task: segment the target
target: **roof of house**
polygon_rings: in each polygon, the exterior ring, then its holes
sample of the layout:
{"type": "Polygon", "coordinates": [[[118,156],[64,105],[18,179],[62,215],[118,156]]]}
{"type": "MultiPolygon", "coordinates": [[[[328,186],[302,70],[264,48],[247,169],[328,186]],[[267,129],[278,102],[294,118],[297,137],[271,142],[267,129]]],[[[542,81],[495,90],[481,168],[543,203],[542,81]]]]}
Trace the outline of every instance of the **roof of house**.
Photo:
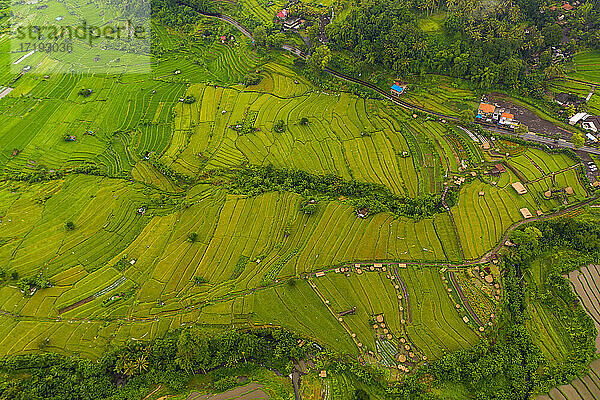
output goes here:
{"type": "Polygon", "coordinates": [[[281,19],[285,19],[286,18],[288,13],[286,9],[282,9],[277,15],[277,17],[281,19]]]}
{"type": "Polygon", "coordinates": [[[571,4],[567,3],[566,3],[562,5],[561,8],[567,11],[569,11],[573,9],[574,8],[571,4]]]}
{"type": "Polygon", "coordinates": [[[506,171],[504,165],[500,163],[496,164],[494,166],[497,170],[501,172],[505,172],[506,171]]]}
{"type": "Polygon", "coordinates": [[[565,193],[569,195],[575,194],[574,193],[574,191],[572,187],[570,186],[569,186],[565,188],[565,193]]]}
{"type": "Polygon", "coordinates": [[[481,103],[479,107],[479,111],[481,111],[484,113],[493,113],[495,110],[495,106],[491,104],[487,103],[481,103]]]}
{"type": "Polygon", "coordinates": [[[571,95],[567,93],[563,92],[558,92],[560,93],[556,93],[554,97],[555,101],[563,103],[570,101],[571,97],[571,95]]]}
{"type": "Polygon", "coordinates": [[[404,87],[400,86],[399,83],[394,83],[396,84],[392,85],[391,90],[393,90],[399,93],[402,93],[404,89],[404,87]]]}
{"type": "Polygon", "coordinates": [[[514,119],[514,115],[510,113],[506,112],[504,113],[502,113],[501,117],[503,118],[510,119],[514,119]]]}
{"type": "Polygon", "coordinates": [[[584,120],[583,118],[582,128],[587,130],[591,130],[595,132],[597,132],[600,128],[600,116],[587,116],[584,120]]]}
{"type": "Polygon", "coordinates": [[[510,185],[517,191],[518,194],[523,194],[527,193],[527,190],[521,182],[515,182],[510,185]]]}
{"type": "Polygon", "coordinates": [[[569,119],[569,123],[572,125],[574,125],[578,122],[583,119],[584,121],[590,115],[584,112],[579,112],[569,119]]]}

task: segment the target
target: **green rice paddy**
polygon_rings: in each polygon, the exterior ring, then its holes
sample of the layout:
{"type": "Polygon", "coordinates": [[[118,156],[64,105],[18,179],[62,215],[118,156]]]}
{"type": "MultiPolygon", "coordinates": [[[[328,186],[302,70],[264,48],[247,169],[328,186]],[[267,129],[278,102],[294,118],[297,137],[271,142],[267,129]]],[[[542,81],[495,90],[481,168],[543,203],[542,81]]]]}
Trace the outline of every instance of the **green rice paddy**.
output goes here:
{"type": "MultiPolygon", "coordinates": [[[[575,193],[566,199],[570,205],[589,196],[576,171],[576,162],[564,155],[522,148],[504,161],[513,167],[496,179],[484,174],[490,156],[464,132],[448,122],[411,114],[385,101],[322,90],[294,72],[290,63],[262,59],[240,35],[232,45],[194,35],[183,35],[153,21],[153,29],[158,48],[152,59],[152,74],[67,73],[59,67],[49,74],[26,73],[19,77],[0,68],[0,85],[15,88],[0,101],[0,166],[5,177],[0,184],[0,266],[7,274],[0,287],[0,355],[38,351],[42,339],[49,338],[48,350],[95,357],[112,347],[133,340],[148,340],[189,324],[203,324],[224,329],[258,326],[286,326],[316,339],[334,350],[375,363],[392,363],[385,347],[403,338],[419,356],[435,359],[450,351],[467,348],[479,341],[479,334],[463,321],[434,264],[478,259],[495,246],[511,224],[522,219],[520,208],[550,213],[562,204],[563,198],[544,199],[544,190],[571,186],[575,193]],[[227,189],[225,174],[248,165],[267,165],[383,185],[396,195],[414,198],[440,194],[459,176],[470,178],[455,189],[459,198],[450,211],[417,220],[383,212],[360,219],[346,198],[318,202],[318,211],[311,216],[300,212],[303,194],[273,191],[256,196],[232,195],[227,189]],[[399,291],[386,272],[313,274],[359,263],[387,262],[414,263],[398,270],[410,300],[412,320],[402,322],[406,299],[398,299],[399,291]],[[17,289],[13,271],[20,277],[42,276],[53,284],[28,296],[17,289]],[[383,313],[392,339],[375,339],[371,319],[383,313]],[[263,79],[256,85],[244,86],[244,75],[258,70],[263,79]],[[529,192],[519,196],[509,184],[522,180],[529,192]],[[356,313],[339,321],[337,313],[356,306],[356,313]],[[286,130],[277,132],[273,125],[282,120],[286,130]],[[79,94],[81,89],[93,90],[88,98],[79,94]]],[[[454,114],[475,104],[474,95],[448,81],[438,90],[416,90],[408,97],[430,109],[454,114]]],[[[255,16],[268,20],[278,5],[253,4],[255,16]]],[[[0,60],[6,64],[9,45],[5,38],[0,38],[0,60]]],[[[215,21],[214,30],[225,33],[227,28],[215,21]]],[[[46,54],[34,61],[52,63],[46,54]]]]}

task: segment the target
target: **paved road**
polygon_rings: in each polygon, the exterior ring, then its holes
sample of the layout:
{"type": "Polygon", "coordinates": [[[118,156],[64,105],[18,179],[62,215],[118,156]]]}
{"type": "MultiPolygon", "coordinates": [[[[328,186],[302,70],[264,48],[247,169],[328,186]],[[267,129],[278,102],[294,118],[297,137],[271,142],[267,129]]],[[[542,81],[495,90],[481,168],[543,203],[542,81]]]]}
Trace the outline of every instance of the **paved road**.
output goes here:
{"type": "MultiPolygon", "coordinates": [[[[394,103],[408,109],[417,110],[449,120],[458,121],[457,117],[436,112],[399,99],[380,88],[372,84],[344,74],[329,68],[325,68],[326,72],[341,79],[367,87],[375,91],[394,103]]],[[[552,147],[567,148],[597,155],[600,155],[600,150],[589,146],[583,146],[577,149],[571,142],[556,141],[552,139],[532,133],[517,135],[514,133],[501,129],[484,125],[488,129],[498,133],[518,136],[524,140],[545,144],[552,147]]],[[[207,13],[196,10],[199,14],[210,17],[217,18],[230,24],[235,27],[242,33],[254,42],[252,34],[236,21],[232,18],[224,15],[207,13]]],[[[297,48],[289,45],[283,45],[282,48],[306,60],[309,56],[297,48]]],[[[596,84],[567,77],[565,79],[576,82],[588,84],[593,86],[596,84]]],[[[189,6],[189,5],[183,2],[178,3],[189,6]]]]}
{"type": "Polygon", "coordinates": [[[535,142],[548,145],[549,147],[562,148],[567,148],[592,154],[600,155],[600,151],[599,149],[587,146],[583,146],[577,149],[573,144],[573,143],[560,140],[553,139],[530,132],[525,134],[518,134],[514,132],[498,128],[492,126],[484,125],[486,130],[487,129],[494,132],[503,134],[507,135],[516,136],[524,140],[529,141],[535,142]]]}

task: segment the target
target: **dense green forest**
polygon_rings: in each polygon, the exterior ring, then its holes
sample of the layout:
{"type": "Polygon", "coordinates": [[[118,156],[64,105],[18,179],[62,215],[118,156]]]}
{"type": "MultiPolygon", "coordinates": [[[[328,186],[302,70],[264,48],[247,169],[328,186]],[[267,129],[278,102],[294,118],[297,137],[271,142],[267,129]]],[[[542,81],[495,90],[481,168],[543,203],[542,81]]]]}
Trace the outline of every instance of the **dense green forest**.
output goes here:
{"type": "Polygon", "coordinates": [[[588,46],[596,49],[600,44],[600,3],[596,0],[588,0],[567,15],[563,26],[556,23],[562,9],[551,10],[548,3],[539,1],[511,1],[493,2],[448,0],[445,5],[429,0],[416,2],[395,0],[386,2],[372,1],[361,1],[350,5],[350,10],[345,18],[337,20],[326,29],[332,40],[331,47],[352,53],[356,59],[356,72],[367,67],[379,66],[403,76],[427,73],[443,74],[469,79],[481,90],[488,91],[498,86],[532,95],[540,95],[547,86],[547,80],[560,75],[562,71],[560,64],[553,63],[552,47],[562,46],[570,54],[578,47],[588,46]],[[447,13],[439,31],[425,32],[418,27],[417,19],[434,11],[447,13]]]}

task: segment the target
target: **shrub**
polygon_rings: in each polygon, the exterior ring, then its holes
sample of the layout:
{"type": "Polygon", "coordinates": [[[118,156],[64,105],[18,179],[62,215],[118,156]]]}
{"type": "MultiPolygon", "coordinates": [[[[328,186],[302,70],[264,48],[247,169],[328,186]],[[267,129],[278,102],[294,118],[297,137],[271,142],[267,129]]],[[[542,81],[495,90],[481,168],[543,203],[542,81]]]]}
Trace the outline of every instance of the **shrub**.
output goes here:
{"type": "Polygon", "coordinates": [[[238,382],[236,377],[230,376],[231,377],[226,377],[219,380],[213,383],[213,388],[218,392],[220,392],[228,390],[233,388],[237,386],[238,382]]]}
{"type": "Polygon", "coordinates": [[[66,222],[65,226],[66,230],[71,231],[75,229],[75,226],[73,222],[71,221],[67,221],[69,222],[66,222]]]}
{"type": "Polygon", "coordinates": [[[279,120],[274,124],[274,128],[275,132],[280,133],[281,133],[285,132],[286,128],[285,122],[283,120],[279,120]]]}
{"type": "Polygon", "coordinates": [[[198,234],[195,232],[193,232],[189,234],[187,240],[188,242],[193,243],[197,242],[198,238],[198,234]]]}
{"type": "Polygon", "coordinates": [[[309,122],[307,117],[302,117],[300,121],[300,125],[304,126],[308,125],[308,121],[309,122]]]}
{"type": "Polygon", "coordinates": [[[203,283],[208,283],[208,281],[205,277],[195,276],[193,279],[195,284],[198,285],[205,284],[203,283]]]}
{"type": "Polygon", "coordinates": [[[254,73],[249,73],[251,74],[247,74],[244,78],[244,82],[245,86],[250,86],[259,84],[262,80],[263,79],[261,75],[254,73]]]}
{"type": "Polygon", "coordinates": [[[79,90],[78,94],[82,96],[87,98],[88,97],[93,93],[92,89],[88,88],[83,88],[79,90]]]}
{"type": "Polygon", "coordinates": [[[311,199],[301,204],[300,209],[304,214],[311,215],[317,212],[318,210],[318,206],[316,202],[316,201],[311,199]]]}
{"type": "Polygon", "coordinates": [[[182,98],[180,98],[180,101],[186,104],[191,104],[195,102],[196,100],[196,99],[193,95],[189,95],[182,98]]]}

